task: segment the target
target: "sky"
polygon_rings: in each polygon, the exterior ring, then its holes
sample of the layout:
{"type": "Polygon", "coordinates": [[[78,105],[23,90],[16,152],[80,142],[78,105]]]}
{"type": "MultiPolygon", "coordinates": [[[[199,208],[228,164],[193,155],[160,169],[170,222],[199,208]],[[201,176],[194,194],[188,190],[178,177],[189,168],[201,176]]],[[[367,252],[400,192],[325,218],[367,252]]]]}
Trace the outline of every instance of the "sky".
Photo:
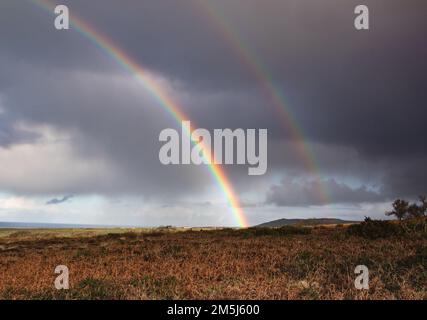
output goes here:
{"type": "MultiPolygon", "coordinates": [[[[413,199],[427,192],[427,148],[425,131],[427,92],[427,34],[426,3],[422,1],[364,0],[370,11],[370,30],[357,32],[354,27],[354,9],[360,1],[321,0],[164,0],[160,1],[63,0],[51,2],[69,6],[71,22],[77,16],[113,42],[148,72],[150,79],[159,84],[200,129],[268,129],[268,172],[261,176],[248,176],[246,166],[228,165],[223,166],[250,225],[281,218],[337,217],[359,221],[367,216],[381,219],[395,197],[413,199]],[[272,92],[283,98],[279,104],[272,97],[272,92]],[[301,154],[301,146],[310,151],[301,154]]],[[[54,15],[28,0],[1,0],[0,5],[0,221],[74,223],[151,226],[165,225],[188,226],[237,226],[237,221],[223,193],[205,165],[163,166],[159,160],[159,133],[166,128],[179,129],[179,125],[134,77],[94,43],[71,26],[70,30],[55,30],[54,15]]]]}

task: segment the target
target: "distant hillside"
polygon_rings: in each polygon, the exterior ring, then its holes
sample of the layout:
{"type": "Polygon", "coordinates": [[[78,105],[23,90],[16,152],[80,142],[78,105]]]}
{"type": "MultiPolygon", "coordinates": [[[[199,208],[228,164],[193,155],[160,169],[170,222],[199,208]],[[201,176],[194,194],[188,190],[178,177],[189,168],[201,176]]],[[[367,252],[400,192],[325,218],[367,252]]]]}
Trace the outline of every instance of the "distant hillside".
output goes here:
{"type": "Polygon", "coordinates": [[[48,223],[41,223],[19,222],[0,222],[0,229],[73,229],[98,228],[113,227],[111,226],[94,225],[78,224],[70,224],[48,223]]]}
{"type": "Polygon", "coordinates": [[[320,225],[343,224],[356,223],[360,221],[350,221],[332,218],[313,218],[311,219],[281,219],[268,222],[255,226],[258,227],[269,227],[273,228],[276,227],[280,227],[290,225],[303,225],[307,226],[316,225],[320,225]]]}

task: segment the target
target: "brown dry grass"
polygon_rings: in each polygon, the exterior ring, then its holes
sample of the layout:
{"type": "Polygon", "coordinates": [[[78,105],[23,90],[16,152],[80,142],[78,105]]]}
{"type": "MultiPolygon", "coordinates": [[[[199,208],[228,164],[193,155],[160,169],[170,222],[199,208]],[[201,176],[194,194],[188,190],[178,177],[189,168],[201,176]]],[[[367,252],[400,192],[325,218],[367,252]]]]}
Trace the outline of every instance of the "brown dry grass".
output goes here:
{"type": "Polygon", "coordinates": [[[136,232],[83,236],[52,237],[50,233],[31,239],[31,233],[12,233],[0,238],[0,299],[427,299],[427,279],[426,266],[427,254],[425,237],[392,238],[371,240],[349,235],[345,232],[346,227],[338,226],[333,228],[316,227],[310,232],[293,232],[229,230],[170,232],[136,232]],[[370,291],[357,291],[354,286],[354,268],[360,264],[368,266],[370,273],[370,291]],[[57,291],[53,285],[55,277],[54,268],[58,265],[67,265],[70,270],[70,290],[57,291]]]}

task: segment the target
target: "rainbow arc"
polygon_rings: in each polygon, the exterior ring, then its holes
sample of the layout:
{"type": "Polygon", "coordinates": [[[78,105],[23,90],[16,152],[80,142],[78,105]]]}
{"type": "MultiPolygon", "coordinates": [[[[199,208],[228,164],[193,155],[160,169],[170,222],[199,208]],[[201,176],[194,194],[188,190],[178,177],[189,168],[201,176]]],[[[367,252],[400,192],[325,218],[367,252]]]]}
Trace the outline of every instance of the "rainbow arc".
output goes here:
{"type": "MultiPolygon", "coordinates": [[[[171,98],[166,89],[156,82],[147,70],[110,39],[91,26],[88,22],[81,20],[74,11],[70,18],[70,23],[77,32],[97,46],[100,50],[106,54],[115,62],[132,75],[156,100],[163,109],[172,116],[175,121],[180,125],[185,121],[190,119],[182,110],[181,106],[171,98]]],[[[249,224],[243,210],[236,193],[233,188],[231,183],[222,167],[214,163],[207,165],[207,166],[213,178],[225,196],[237,223],[241,227],[248,227],[249,224]]],[[[55,5],[47,0],[28,0],[32,3],[48,12],[53,15],[55,5]]],[[[197,145],[203,150],[202,155],[208,159],[211,157],[210,151],[201,143],[197,145]]],[[[192,133],[187,130],[186,134],[190,136],[192,133]]]]}

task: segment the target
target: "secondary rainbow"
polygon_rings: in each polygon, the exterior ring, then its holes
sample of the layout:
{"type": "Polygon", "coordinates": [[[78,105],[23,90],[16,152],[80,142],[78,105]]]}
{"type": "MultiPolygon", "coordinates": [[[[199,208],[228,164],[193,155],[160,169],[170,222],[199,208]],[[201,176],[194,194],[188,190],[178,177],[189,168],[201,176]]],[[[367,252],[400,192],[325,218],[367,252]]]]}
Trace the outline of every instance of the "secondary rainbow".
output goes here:
{"type": "Polygon", "coordinates": [[[315,182],[316,183],[318,199],[325,204],[330,201],[327,190],[322,185],[317,164],[313,153],[305,141],[303,131],[298,124],[281,91],[275,84],[262,62],[257,58],[253,52],[232,27],[218,9],[210,2],[206,0],[192,0],[193,2],[207,18],[230,48],[234,53],[240,62],[252,73],[258,84],[278,112],[283,122],[284,126],[296,143],[296,150],[305,167],[318,178],[315,182]]]}
{"type": "MultiPolygon", "coordinates": [[[[170,114],[179,125],[185,120],[189,120],[189,117],[183,113],[180,106],[169,95],[166,90],[153,80],[148,71],[127,54],[110,39],[96,30],[90,25],[76,16],[74,11],[70,18],[70,23],[76,31],[89,40],[114,60],[118,64],[135,77],[143,86],[157,101],[162,108],[170,114]]],[[[240,227],[248,227],[249,225],[238,198],[223,168],[213,163],[207,166],[211,174],[225,196],[231,209],[236,221],[240,227]]],[[[29,0],[30,2],[52,14],[54,13],[55,5],[47,0],[29,0]]],[[[203,156],[207,158],[211,157],[210,151],[201,144],[199,145],[203,151],[203,156]]],[[[186,131],[190,137],[191,132],[186,131]]]]}

